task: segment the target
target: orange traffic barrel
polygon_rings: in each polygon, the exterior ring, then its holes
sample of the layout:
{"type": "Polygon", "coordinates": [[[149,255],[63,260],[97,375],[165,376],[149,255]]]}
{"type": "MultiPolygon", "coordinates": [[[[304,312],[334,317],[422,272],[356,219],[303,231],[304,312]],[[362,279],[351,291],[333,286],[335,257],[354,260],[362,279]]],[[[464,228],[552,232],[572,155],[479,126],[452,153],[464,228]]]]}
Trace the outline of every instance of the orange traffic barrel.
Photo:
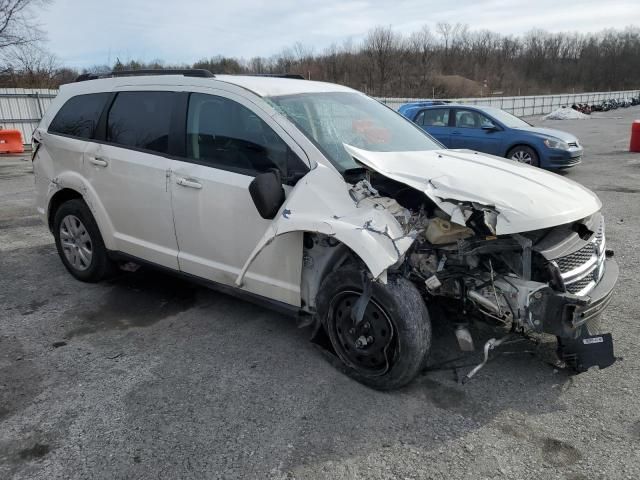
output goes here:
{"type": "Polygon", "coordinates": [[[24,153],[24,148],[21,131],[17,130],[8,130],[0,129],[0,153],[24,153]]]}
{"type": "Polygon", "coordinates": [[[632,124],[631,135],[630,145],[629,152],[640,152],[640,120],[635,120],[632,124]]]}

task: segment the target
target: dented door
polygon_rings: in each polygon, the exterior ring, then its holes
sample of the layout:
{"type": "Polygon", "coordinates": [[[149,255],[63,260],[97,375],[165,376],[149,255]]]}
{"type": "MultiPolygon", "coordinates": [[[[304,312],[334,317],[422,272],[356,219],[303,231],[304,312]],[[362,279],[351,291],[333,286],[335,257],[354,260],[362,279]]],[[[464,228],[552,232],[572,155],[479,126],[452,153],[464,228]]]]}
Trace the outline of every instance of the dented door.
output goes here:
{"type": "MultiPolygon", "coordinates": [[[[187,124],[187,150],[185,159],[174,161],[170,180],[175,226],[179,249],[179,265],[181,271],[227,285],[233,285],[243,265],[272,222],[260,217],[252,201],[248,188],[254,177],[263,169],[277,167],[288,146],[279,137],[267,116],[252,109],[249,102],[225,92],[218,95],[191,94],[187,124]]],[[[251,266],[242,285],[243,290],[300,307],[300,287],[302,256],[302,232],[294,232],[274,240],[251,266]]]]}

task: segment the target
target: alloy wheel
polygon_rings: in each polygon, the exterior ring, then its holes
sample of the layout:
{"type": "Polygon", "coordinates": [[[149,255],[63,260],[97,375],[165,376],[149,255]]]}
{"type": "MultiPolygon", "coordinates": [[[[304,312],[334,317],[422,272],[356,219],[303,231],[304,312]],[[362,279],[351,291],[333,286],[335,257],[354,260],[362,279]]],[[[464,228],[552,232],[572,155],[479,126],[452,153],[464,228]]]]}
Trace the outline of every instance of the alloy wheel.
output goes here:
{"type": "Polygon", "coordinates": [[[516,161],[520,163],[525,163],[530,165],[533,163],[533,159],[531,155],[531,154],[526,151],[522,150],[517,150],[512,154],[511,159],[516,161]]]}
{"type": "Polygon", "coordinates": [[[79,271],[85,271],[91,264],[93,249],[91,238],[85,226],[79,218],[74,215],[67,215],[61,221],[59,230],[61,246],[65,256],[70,265],[75,269],[79,271]]]}

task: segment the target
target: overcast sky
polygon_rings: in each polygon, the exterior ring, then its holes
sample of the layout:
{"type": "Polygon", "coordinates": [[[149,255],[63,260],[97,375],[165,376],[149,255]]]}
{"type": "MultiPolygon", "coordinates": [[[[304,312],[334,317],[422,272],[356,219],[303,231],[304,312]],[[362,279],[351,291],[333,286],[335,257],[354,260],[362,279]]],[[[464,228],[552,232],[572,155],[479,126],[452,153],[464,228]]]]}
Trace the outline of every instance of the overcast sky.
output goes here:
{"type": "Polygon", "coordinates": [[[49,49],[66,65],[77,67],[111,63],[118,57],[123,61],[163,59],[167,62],[191,62],[218,54],[237,57],[270,56],[299,41],[319,52],[333,42],[340,44],[349,37],[358,42],[373,25],[390,25],[399,32],[410,32],[425,24],[434,27],[437,22],[466,23],[473,29],[487,29],[507,34],[520,34],[537,27],[552,31],[597,31],[607,28],[623,28],[635,21],[640,23],[640,0],[398,0],[163,0],[54,0],[40,16],[43,29],[47,32],[49,49]]]}

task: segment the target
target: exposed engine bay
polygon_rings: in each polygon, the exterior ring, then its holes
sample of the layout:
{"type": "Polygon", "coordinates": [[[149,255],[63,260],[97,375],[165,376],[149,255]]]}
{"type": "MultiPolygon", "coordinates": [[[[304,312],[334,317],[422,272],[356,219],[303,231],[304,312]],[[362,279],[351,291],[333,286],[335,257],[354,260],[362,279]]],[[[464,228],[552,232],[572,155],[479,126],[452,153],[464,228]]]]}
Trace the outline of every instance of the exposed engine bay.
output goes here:
{"type": "MultiPolygon", "coordinates": [[[[456,325],[456,335],[461,351],[471,351],[477,349],[467,326],[471,321],[483,320],[506,327],[514,334],[547,333],[558,337],[560,359],[579,372],[596,365],[603,369],[615,362],[610,334],[600,335],[597,317],[608,303],[617,277],[617,266],[611,261],[605,278],[605,262],[614,252],[605,250],[604,221],[600,212],[572,223],[519,234],[496,235],[497,211],[490,206],[469,202],[458,202],[455,217],[446,213],[422,192],[369,169],[355,169],[345,173],[346,181],[351,184],[350,195],[357,205],[368,203],[390,212],[401,227],[404,235],[392,238],[394,243],[411,239],[411,245],[387,271],[386,275],[400,275],[412,281],[421,291],[428,306],[436,303],[446,308],[448,320],[456,325]]],[[[369,220],[361,228],[377,234],[389,236],[389,232],[369,220]]],[[[305,242],[305,261],[313,262],[312,247],[323,241],[317,239],[305,242]]],[[[485,362],[488,351],[501,343],[492,338],[493,343],[485,346],[485,362]]]]}

